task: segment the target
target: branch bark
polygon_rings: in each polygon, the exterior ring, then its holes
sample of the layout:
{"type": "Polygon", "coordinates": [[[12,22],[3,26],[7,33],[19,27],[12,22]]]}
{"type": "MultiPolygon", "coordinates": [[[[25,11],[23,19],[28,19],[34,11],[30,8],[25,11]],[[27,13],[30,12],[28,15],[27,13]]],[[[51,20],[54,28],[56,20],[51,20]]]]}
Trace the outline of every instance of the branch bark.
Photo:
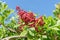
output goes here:
{"type": "Polygon", "coordinates": [[[2,40],[9,40],[15,38],[28,38],[25,36],[21,36],[17,35],[19,36],[12,36],[1,39],[2,40]]]}

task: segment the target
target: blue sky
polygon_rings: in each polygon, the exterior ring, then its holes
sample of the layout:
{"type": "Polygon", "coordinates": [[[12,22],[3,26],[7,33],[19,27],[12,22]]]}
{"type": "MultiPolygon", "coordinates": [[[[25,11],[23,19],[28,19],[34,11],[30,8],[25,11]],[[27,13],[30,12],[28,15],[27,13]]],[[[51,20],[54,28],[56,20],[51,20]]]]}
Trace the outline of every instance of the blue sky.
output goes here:
{"type": "Polygon", "coordinates": [[[60,1],[60,0],[1,0],[7,3],[10,9],[11,8],[15,10],[16,6],[18,5],[23,9],[27,11],[29,11],[29,10],[34,12],[35,13],[40,15],[44,15],[45,14],[47,16],[53,16],[53,11],[55,8],[55,4],[59,3],[60,1]]]}

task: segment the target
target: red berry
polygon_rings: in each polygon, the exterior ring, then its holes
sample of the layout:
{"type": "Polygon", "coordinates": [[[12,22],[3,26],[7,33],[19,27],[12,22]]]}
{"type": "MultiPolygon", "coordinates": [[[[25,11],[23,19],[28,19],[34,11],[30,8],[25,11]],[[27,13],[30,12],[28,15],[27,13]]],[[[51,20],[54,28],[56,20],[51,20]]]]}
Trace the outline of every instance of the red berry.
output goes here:
{"type": "Polygon", "coordinates": [[[20,11],[20,7],[18,6],[16,6],[16,10],[19,11],[20,11]]]}

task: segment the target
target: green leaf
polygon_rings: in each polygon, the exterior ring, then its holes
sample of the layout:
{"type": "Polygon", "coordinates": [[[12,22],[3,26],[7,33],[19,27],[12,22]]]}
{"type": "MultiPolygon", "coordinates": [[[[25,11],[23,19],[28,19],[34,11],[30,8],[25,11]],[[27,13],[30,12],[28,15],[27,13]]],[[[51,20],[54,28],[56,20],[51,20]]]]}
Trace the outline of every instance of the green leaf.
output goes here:
{"type": "Polygon", "coordinates": [[[3,12],[8,6],[6,3],[2,2],[0,2],[0,12],[3,12]]]}
{"type": "Polygon", "coordinates": [[[37,39],[40,40],[41,40],[41,38],[37,39]]]}
{"type": "Polygon", "coordinates": [[[2,3],[2,7],[3,5],[2,10],[4,10],[9,7],[8,6],[6,3],[2,3]]]}
{"type": "Polygon", "coordinates": [[[29,31],[29,34],[32,36],[34,36],[34,33],[31,31],[29,31]]]}
{"type": "Polygon", "coordinates": [[[21,32],[20,36],[26,36],[27,32],[25,29],[23,32],[21,32]]]}
{"type": "Polygon", "coordinates": [[[59,28],[55,27],[53,28],[51,28],[57,31],[60,30],[59,28]]]}
{"type": "Polygon", "coordinates": [[[0,23],[4,24],[2,23],[4,23],[4,19],[0,14],[0,23]]]}
{"type": "Polygon", "coordinates": [[[0,22],[1,22],[3,18],[2,17],[0,14],[0,22]]]}
{"type": "Polygon", "coordinates": [[[30,29],[28,30],[35,31],[35,28],[28,28],[30,29]]]}
{"type": "Polygon", "coordinates": [[[21,25],[19,24],[15,25],[14,26],[15,30],[16,29],[21,25]]]}
{"type": "Polygon", "coordinates": [[[47,38],[47,36],[46,35],[42,35],[43,38],[47,38]]]}
{"type": "Polygon", "coordinates": [[[3,11],[5,12],[2,12],[4,18],[6,19],[10,14],[14,12],[12,9],[7,9],[5,10],[3,11]]]}
{"type": "Polygon", "coordinates": [[[2,6],[2,2],[0,2],[0,9],[2,6]]]}

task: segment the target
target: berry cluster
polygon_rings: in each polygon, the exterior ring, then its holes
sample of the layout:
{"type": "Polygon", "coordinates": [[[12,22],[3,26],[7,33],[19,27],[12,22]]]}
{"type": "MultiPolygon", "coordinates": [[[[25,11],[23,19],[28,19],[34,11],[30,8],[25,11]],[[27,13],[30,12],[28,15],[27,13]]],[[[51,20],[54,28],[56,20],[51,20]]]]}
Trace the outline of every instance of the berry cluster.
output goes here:
{"type": "Polygon", "coordinates": [[[27,12],[23,10],[21,10],[19,6],[16,6],[16,10],[19,12],[17,12],[19,16],[19,20],[20,19],[26,24],[24,24],[21,26],[19,27],[22,29],[24,25],[30,25],[28,26],[33,27],[37,30],[35,31],[38,31],[38,26],[43,26],[44,25],[43,16],[41,16],[38,18],[37,19],[33,12],[27,12]]]}

